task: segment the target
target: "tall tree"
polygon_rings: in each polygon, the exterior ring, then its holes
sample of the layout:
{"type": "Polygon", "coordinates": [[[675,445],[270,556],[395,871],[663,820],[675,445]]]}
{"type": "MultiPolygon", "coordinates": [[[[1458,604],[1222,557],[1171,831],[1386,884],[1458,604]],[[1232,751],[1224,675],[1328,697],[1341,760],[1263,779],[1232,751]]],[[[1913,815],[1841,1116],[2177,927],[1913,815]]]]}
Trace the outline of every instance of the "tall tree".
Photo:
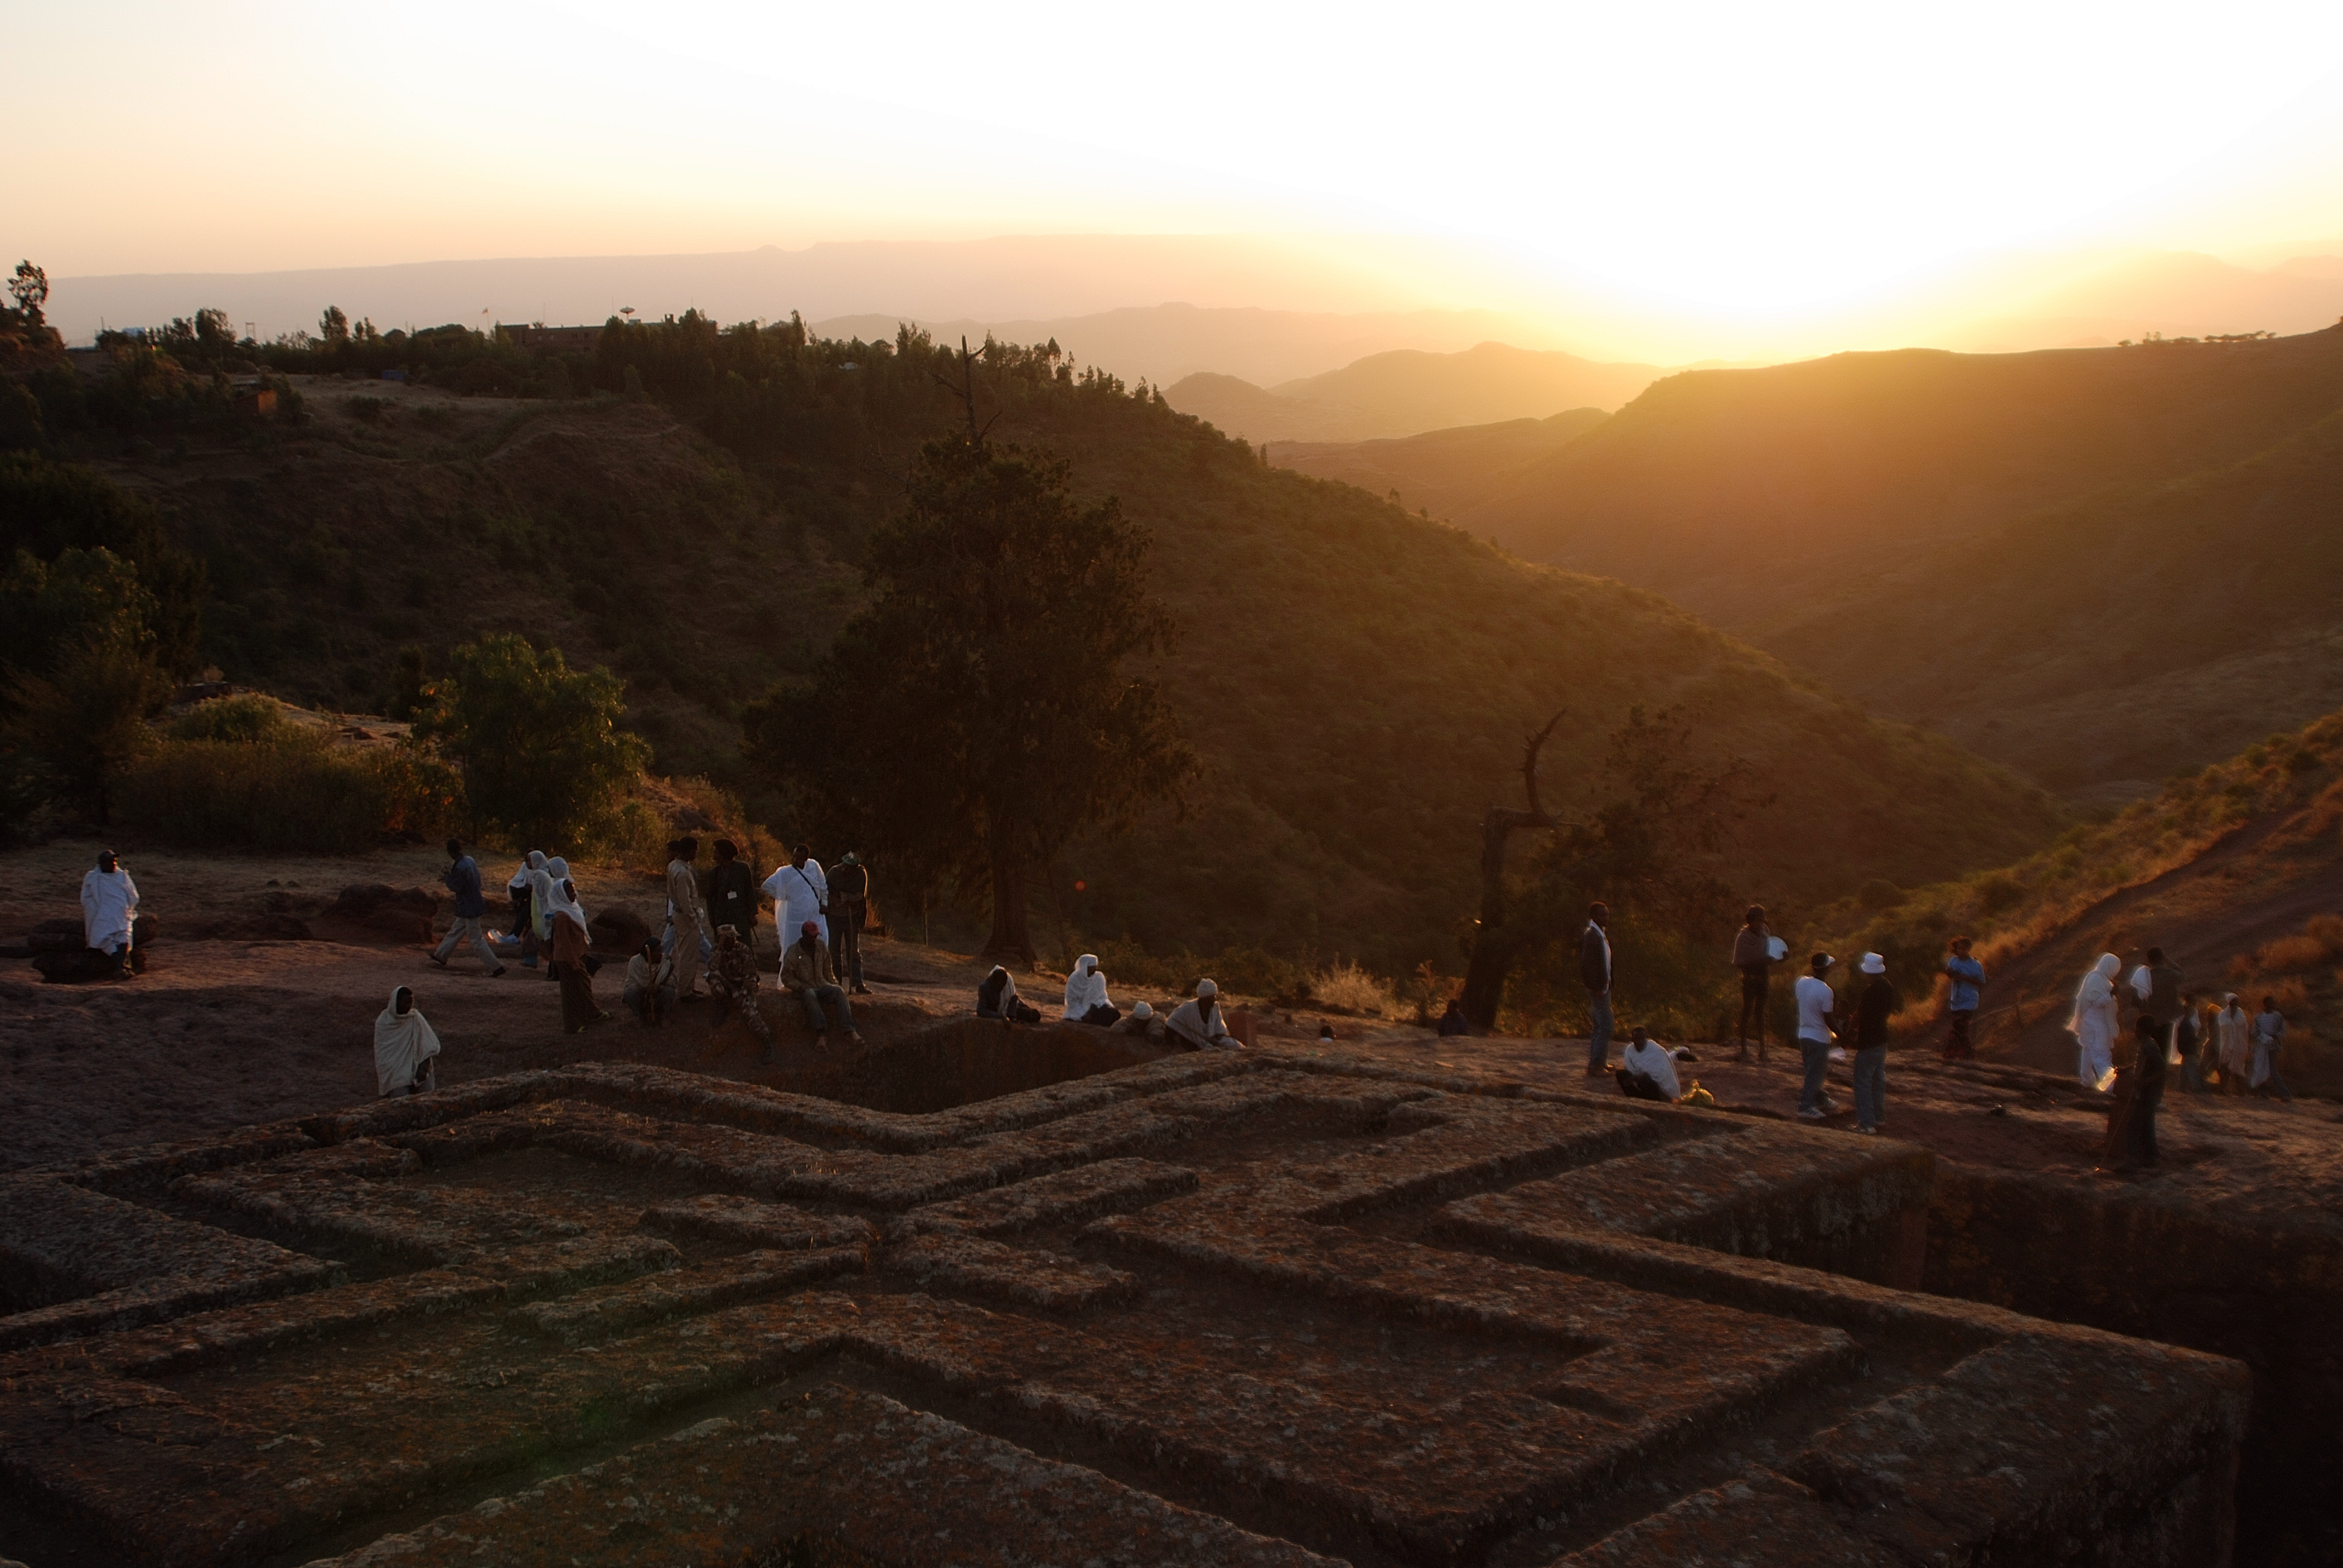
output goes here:
{"type": "Polygon", "coordinates": [[[1537,769],[1540,751],[1564,715],[1558,711],[1542,729],[1525,738],[1522,769],[1527,804],[1526,810],[1492,805],[1484,810],[1481,867],[1481,913],[1475,924],[1461,1003],[1465,1015],[1477,1028],[1493,1028],[1507,973],[1520,940],[1507,922],[1506,860],[1513,835],[1517,831],[1554,829],[1558,824],[1543,807],[1537,769]]]}
{"type": "Polygon", "coordinates": [[[649,745],[619,725],[625,703],[622,681],[604,668],[571,671],[558,648],[538,649],[521,635],[506,633],[458,648],[450,654],[448,676],[426,691],[432,706],[415,723],[417,737],[434,739],[459,769],[475,821],[519,840],[552,845],[573,844],[605,827],[622,790],[649,759],[649,745]]]}
{"type": "Polygon", "coordinates": [[[749,759],[799,782],[826,817],[895,863],[897,885],[988,886],[992,910],[986,953],[1031,964],[1036,956],[1027,920],[1026,869],[1054,853],[1076,830],[1115,831],[1150,800],[1177,796],[1197,766],[1155,684],[1123,671],[1129,658],[1169,651],[1175,628],[1144,585],[1145,532],[1125,522],[1113,498],[1082,508],[1069,496],[1070,467],[1061,461],[986,442],[972,422],[969,433],[927,445],[911,470],[908,508],[871,538],[865,573],[872,596],[806,682],[778,687],[746,716],[749,759]]]}

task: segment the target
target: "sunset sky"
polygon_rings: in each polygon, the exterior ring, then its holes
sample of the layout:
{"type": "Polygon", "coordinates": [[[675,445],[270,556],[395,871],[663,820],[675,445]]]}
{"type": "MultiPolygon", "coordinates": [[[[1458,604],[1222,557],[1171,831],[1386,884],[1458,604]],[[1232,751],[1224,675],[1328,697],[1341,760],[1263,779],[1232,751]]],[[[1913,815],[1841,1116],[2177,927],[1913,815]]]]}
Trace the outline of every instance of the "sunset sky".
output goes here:
{"type": "Polygon", "coordinates": [[[883,0],[847,5],[413,0],[397,5],[5,1],[15,130],[0,245],[59,276],[333,266],[452,258],[738,250],[830,240],[1061,233],[1384,234],[1422,237],[1486,264],[1404,267],[1386,304],[1523,308],[1542,286],[1605,291],[1656,308],[1754,317],[1860,301],[1950,273],[1990,253],[2143,246],[2263,258],[2343,250],[2343,5],[2303,0],[2099,4],[1292,5],[1198,0],[1172,8],[1017,2],[986,7],[883,0]]]}

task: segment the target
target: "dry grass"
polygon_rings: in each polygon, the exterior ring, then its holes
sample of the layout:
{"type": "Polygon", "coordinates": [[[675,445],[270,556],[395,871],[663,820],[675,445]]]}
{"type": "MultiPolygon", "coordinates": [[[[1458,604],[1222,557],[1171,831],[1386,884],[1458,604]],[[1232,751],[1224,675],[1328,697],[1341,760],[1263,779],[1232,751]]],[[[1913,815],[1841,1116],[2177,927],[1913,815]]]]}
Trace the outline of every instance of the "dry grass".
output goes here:
{"type": "Polygon", "coordinates": [[[1351,961],[1340,960],[1311,977],[1310,996],[1313,1000],[1364,1016],[1383,1016],[1398,1010],[1397,1000],[1389,981],[1351,961]]]}

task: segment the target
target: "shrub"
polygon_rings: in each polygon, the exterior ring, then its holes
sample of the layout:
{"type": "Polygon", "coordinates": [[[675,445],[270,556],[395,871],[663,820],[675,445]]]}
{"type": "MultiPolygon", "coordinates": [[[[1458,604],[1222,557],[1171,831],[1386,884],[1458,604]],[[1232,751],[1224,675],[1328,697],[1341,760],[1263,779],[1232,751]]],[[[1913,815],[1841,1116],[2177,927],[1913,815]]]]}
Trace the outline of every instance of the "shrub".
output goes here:
{"type": "Polygon", "coordinates": [[[165,735],[176,740],[212,740],[250,743],[275,739],[290,728],[278,704],[268,697],[246,693],[199,703],[187,712],[175,718],[163,727],[165,735]]]}
{"type": "Polygon", "coordinates": [[[647,743],[618,725],[624,704],[624,685],[604,668],[572,672],[558,649],[539,650],[520,635],[506,634],[458,648],[449,657],[450,674],[429,691],[433,706],[417,719],[416,735],[435,740],[459,769],[469,805],[485,826],[518,841],[568,845],[609,834],[626,788],[636,779],[649,751],[647,743]]]}
{"type": "Polygon", "coordinates": [[[1866,910],[1876,913],[1895,909],[1905,901],[1906,894],[1896,884],[1885,879],[1875,878],[1863,882],[1856,895],[1858,904],[1866,910]]]}
{"type": "Polygon", "coordinates": [[[347,399],[347,407],[353,417],[362,421],[371,423],[379,421],[391,407],[388,399],[366,396],[354,396],[347,399]]]}
{"type": "Polygon", "coordinates": [[[246,848],[281,852],[349,853],[374,845],[387,829],[433,835],[456,821],[453,771],[421,751],[407,748],[338,749],[324,737],[292,731],[259,742],[206,739],[164,741],[132,767],[119,782],[119,814],[131,825],[168,844],[189,849],[246,848]]]}
{"type": "Polygon", "coordinates": [[[1319,972],[1311,981],[1311,997],[1329,1007],[1369,1016],[1381,1016],[1396,1009],[1396,1000],[1389,982],[1353,962],[1340,960],[1319,972]]]}

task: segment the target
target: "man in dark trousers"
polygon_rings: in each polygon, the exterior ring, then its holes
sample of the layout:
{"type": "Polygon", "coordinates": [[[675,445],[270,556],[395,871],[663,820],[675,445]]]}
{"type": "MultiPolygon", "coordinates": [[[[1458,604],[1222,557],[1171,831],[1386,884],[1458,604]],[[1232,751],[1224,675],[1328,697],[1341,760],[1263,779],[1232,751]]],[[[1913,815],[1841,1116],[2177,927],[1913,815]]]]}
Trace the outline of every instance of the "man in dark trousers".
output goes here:
{"type": "Polygon", "coordinates": [[[719,839],[714,845],[716,863],[710,874],[706,900],[714,928],[731,927],[743,946],[753,955],[755,948],[754,933],[758,907],[757,880],[750,867],[739,859],[737,846],[729,839],[719,839]]]}
{"type": "Polygon", "coordinates": [[[1581,979],[1588,992],[1589,1023],[1589,1051],[1585,1077],[1605,1077],[1609,1071],[1607,1054],[1614,1026],[1612,1001],[1612,952],[1607,935],[1608,904],[1598,900],[1590,906],[1589,922],[1582,935],[1579,960],[1581,979]]]}
{"type": "Polygon", "coordinates": [[[1853,1091],[1859,1134],[1876,1134],[1884,1123],[1885,1094],[1885,1061],[1889,1037],[1889,1020],[1903,1007],[1899,992],[1886,977],[1884,955],[1867,951],[1861,960],[1860,971],[1868,979],[1855,1003],[1856,1042],[1853,1066],[1853,1091]]]}
{"type": "Polygon", "coordinates": [[[2156,1165],[2160,1158],[2154,1127],[2167,1078],[2167,1042],[2153,1016],[2144,1010],[2135,1022],[2133,1060],[2118,1070],[2107,1137],[2101,1151],[2102,1170],[2156,1165]]]}
{"type": "Polygon", "coordinates": [[[829,909],[833,973],[855,995],[870,995],[864,984],[859,939],[867,913],[870,885],[869,871],[855,852],[847,852],[830,869],[828,880],[830,896],[829,909]]]}
{"type": "Polygon", "coordinates": [[[486,907],[479,871],[474,858],[465,853],[459,841],[451,838],[444,845],[452,863],[442,880],[454,895],[453,919],[447,934],[430,955],[431,961],[444,969],[460,942],[468,937],[491,976],[503,975],[506,967],[496,955],[485,929],[486,907]]]}

